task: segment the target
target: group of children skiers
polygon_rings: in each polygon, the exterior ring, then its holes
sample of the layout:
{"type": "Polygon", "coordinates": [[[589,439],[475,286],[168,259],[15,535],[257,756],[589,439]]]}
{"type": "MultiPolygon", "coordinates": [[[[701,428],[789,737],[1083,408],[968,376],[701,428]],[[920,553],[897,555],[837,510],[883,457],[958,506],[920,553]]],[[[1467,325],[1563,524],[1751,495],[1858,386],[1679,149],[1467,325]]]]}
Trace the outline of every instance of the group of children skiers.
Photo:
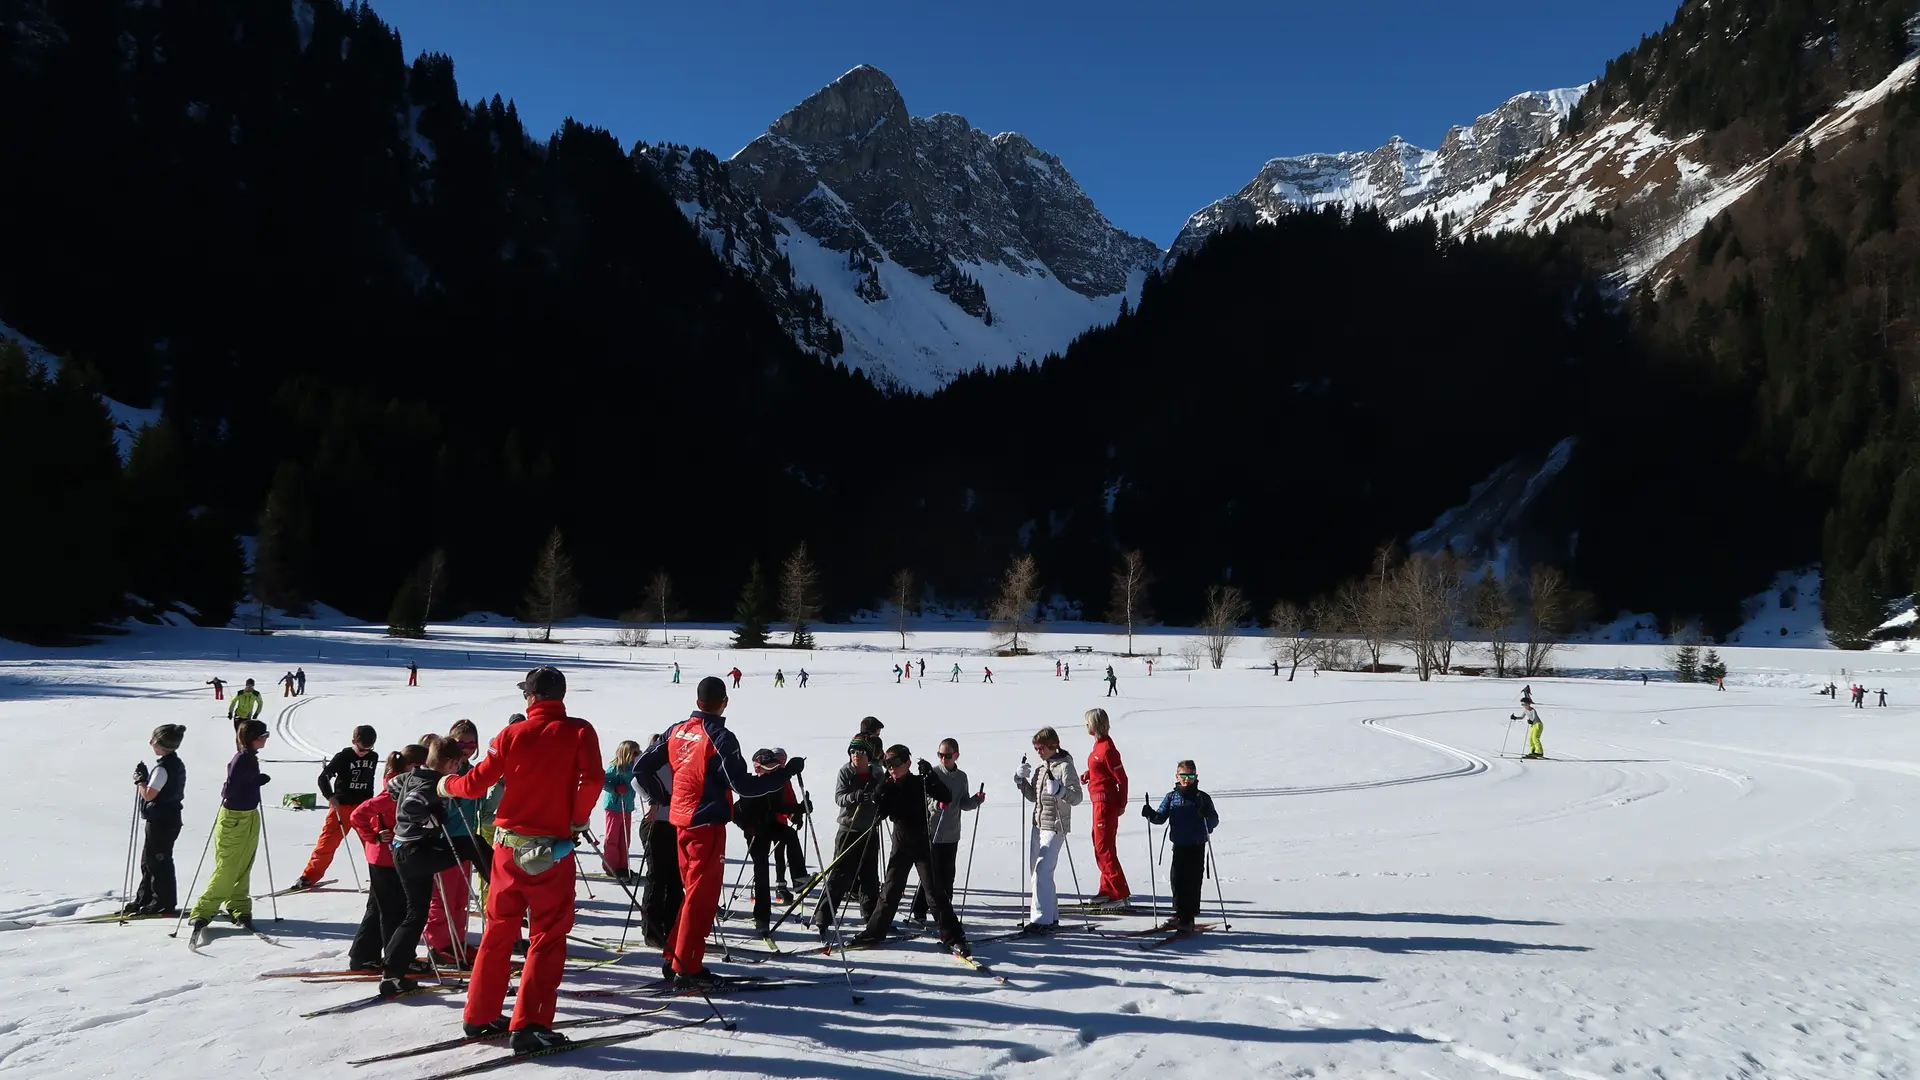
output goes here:
{"type": "MultiPolygon", "coordinates": [[[[543,666],[522,683],[529,711],[512,715],[480,767],[478,729],[467,719],[380,758],[374,729],[363,724],[316,778],[328,811],[312,853],[289,892],[320,887],[349,828],[362,842],[369,875],[365,913],[349,950],[349,967],[381,974],[380,995],[407,993],[414,977],[434,968],[474,969],[467,1033],[510,1030],[499,1011],[510,952],[524,920],[532,923],[520,1002],[511,1025],[516,1050],[564,1040],[550,1031],[552,986],[529,990],[530,981],[557,984],[572,918],[572,853],[579,842],[594,843],[583,818],[596,801],[603,812],[602,869],[625,886],[643,884],[642,937],[664,953],[663,974],[695,989],[713,984],[703,953],[724,884],[725,827],[738,825],[748,841],[756,932],[771,935],[775,897],[791,911],[795,893],[825,885],[810,925],[829,940],[844,902],[857,897],[862,925],[851,944],[887,941],[911,875],[919,879],[911,917],[934,922],[941,942],[965,957],[971,952],[953,897],[963,816],[987,801],[984,785],[970,791],[957,739],[941,739],[933,766],[901,744],[883,745],[881,720],[865,717],[834,783],[836,832],[832,859],[810,880],[799,831],[815,809],[799,780],[805,761],[774,747],[744,758],[724,719],[728,685],[718,678],[701,679],[693,715],[641,746],[623,740],[603,766],[592,727],[564,712],[564,675],[543,666]],[[478,874],[489,924],[477,957],[470,954],[466,930],[470,875],[478,874]],[[571,820],[528,826],[536,798],[571,820]],[[638,824],[646,873],[632,873],[629,843],[638,824]],[[878,860],[883,825],[891,852],[883,879],[878,860]],[[501,810],[510,790],[525,794],[519,809],[501,810]],[[560,864],[567,874],[539,877],[560,864]]],[[[1031,807],[1025,875],[1031,902],[1023,932],[1047,933],[1059,924],[1054,872],[1071,827],[1071,810],[1091,795],[1100,902],[1123,908],[1131,894],[1113,845],[1129,787],[1104,709],[1084,717],[1095,746],[1082,773],[1051,727],[1034,733],[1036,768],[1023,759],[1014,783],[1031,807]]],[[[242,704],[252,682],[234,702],[234,744],[212,837],[213,870],[188,913],[197,939],[222,910],[239,926],[252,929],[251,869],[262,838],[260,751],[270,738],[266,725],[242,704]]],[[[147,827],[140,886],[126,910],[133,915],[178,914],[172,847],[180,832],[186,771],[177,754],[186,729],[164,724],[151,734],[154,765],[138,764],[134,781],[147,827]]],[[[1174,791],[1139,813],[1171,831],[1175,930],[1191,929],[1199,910],[1206,844],[1219,819],[1191,761],[1179,763],[1174,791]]]]}

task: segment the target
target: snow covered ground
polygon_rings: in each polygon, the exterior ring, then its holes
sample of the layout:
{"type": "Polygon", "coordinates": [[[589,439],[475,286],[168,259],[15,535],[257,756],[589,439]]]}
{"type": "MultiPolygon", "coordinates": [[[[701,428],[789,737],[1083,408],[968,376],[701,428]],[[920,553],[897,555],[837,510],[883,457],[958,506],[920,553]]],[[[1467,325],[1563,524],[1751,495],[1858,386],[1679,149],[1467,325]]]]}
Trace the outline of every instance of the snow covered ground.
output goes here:
{"type": "MultiPolygon", "coordinates": [[[[548,1076],[636,1069],[697,1076],[845,1077],[1047,1075],[1527,1077],[1912,1077],[1920,1074],[1914,972],[1920,969],[1920,655],[1728,648],[1728,690],[1637,678],[1660,665],[1658,646],[1580,646],[1562,663],[1596,678],[1534,679],[1552,761],[1514,761],[1522,733],[1507,729],[1519,683],[1460,677],[1421,684],[1406,676],[1272,677],[1246,641],[1223,672],[1180,670],[1173,638],[1150,679],[1139,660],[1117,660],[1121,697],[1105,701],[1097,677],[1114,637],[1042,634],[1034,657],[993,662],[995,685],[980,684],[984,634],[940,631],[914,638],[930,677],[895,686],[896,637],[875,629],[827,632],[815,653],[724,651],[711,630],[678,648],[617,649],[608,630],[569,630],[551,647],[514,643],[508,628],[461,625],[429,643],[393,643],[368,629],[334,628],[252,638],[230,631],[145,629],[89,649],[47,652],[0,644],[0,730],[12,767],[0,801],[10,834],[0,865],[0,1072],[19,1077],[416,1077],[504,1053],[480,1047],[352,1070],[343,1059],[457,1034],[458,995],[431,995],[342,1016],[300,1020],[298,1013],[370,991],[255,976],[339,962],[362,907],[360,894],[338,890],[281,899],[273,944],[227,932],[196,956],[162,924],[69,926],[62,919],[110,909],[128,841],[128,773],[157,723],[187,723],[188,824],[176,850],[184,886],[207,835],[231,735],[203,680],[254,676],[269,692],[268,830],[276,885],[297,874],[320,817],[276,807],[282,793],[312,791],[314,766],[361,722],[377,725],[384,750],[468,715],[488,738],[517,702],[513,684],[530,663],[552,659],[570,674],[572,711],[598,725],[604,743],[645,736],[685,716],[692,688],[667,682],[672,658],[693,678],[738,664],[748,673],[728,716],[747,749],[776,744],[806,756],[818,800],[862,714],[925,757],[941,735],[961,739],[963,767],[987,787],[964,920],[975,936],[1008,928],[1015,918],[1019,817],[1010,778],[1034,728],[1051,723],[1084,760],[1083,709],[1107,704],[1137,794],[1166,791],[1176,759],[1192,756],[1223,817],[1206,907],[1233,926],[1152,952],[1093,934],[980,946],[980,955],[1015,983],[1001,988],[922,942],[853,955],[866,1004],[854,1007],[836,961],[797,957],[743,970],[818,978],[817,986],[722,1000],[738,1032],[706,1026],[515,1068],[548,1076]],[[1856,711],[1811,692],[1848,667],[1893,706],[1856,711]],[[309,696],[282,700],[273,681],[296,663],[309,673],[309,696]],[[1052,677],[1055,657],[1077,662],[1070,683],[1052,677]],[[404,686],[407,659],[421,663],[420,687],[404,686]]],[[[614,967],[568,971],[566,988],[626,986],[658,971],[645,953],[614,967]]],[[[609,882],[579,907],[583,931],[616,935],[626,904],[609,882]]],[[[1120,851],[1142,903],[1150,885],[1147,828],[1129,815],[1120,851]]],[[[562,997],[563,1017],[629,1006],[619,997],[562,997]]],[[[1084,814],[1070,849],[1081,886],[1094,887],[1084,814]]],[[[705,1006],[682,1000],[658,1019],[699,1017],[705,1006]]]]}

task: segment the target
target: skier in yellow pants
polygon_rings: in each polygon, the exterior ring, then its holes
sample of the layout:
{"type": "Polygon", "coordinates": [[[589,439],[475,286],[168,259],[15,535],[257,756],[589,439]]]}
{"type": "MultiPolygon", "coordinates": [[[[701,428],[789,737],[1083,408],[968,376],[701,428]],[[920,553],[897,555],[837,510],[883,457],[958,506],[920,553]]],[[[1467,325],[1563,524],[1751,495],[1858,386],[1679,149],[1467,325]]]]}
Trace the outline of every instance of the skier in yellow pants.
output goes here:
{"type": "Polygon", "coordinates": [[[204,929],[223,906],[237,925],[251,930],[251,872],[258,847],[261,826],[260,811],[260,789],[271,779],[259,771],[258,753],[268,740],[266,725],[257,719],[242,720],[234,732],[238,750],[229,764],[213,836],[214,866],[206,888],[190,912],[191,924],[197,936],[204,929]]]}
{"type": "Polygon", "coordinates": [[[1530,759],[1544,759],[1544,753],[1541,739],[1544,725],[1539,715],[1530,703],[1523,706],[1522,712],[1515,718],[1525,720],[1528,724],[1528,752],[1524,757],[1530,759]]]}

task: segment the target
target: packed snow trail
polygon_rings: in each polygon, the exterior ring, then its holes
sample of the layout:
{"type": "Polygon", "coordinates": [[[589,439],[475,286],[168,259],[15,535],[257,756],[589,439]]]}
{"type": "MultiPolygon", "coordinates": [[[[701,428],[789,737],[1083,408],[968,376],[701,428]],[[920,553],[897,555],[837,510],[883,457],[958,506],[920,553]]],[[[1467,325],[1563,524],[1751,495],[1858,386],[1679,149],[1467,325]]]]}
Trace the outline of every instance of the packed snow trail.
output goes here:
{"type": "MultiPolygon", "coordinates": [[[[981,950],[1001,986],[921,940],[851,954],[865,1004],[850,1008],[838,960],[810,957],[796,919],[780,932],[783,955],[715,970],[815,979],[817,984],[726,998],[733,1034],[708,1025],[580,1051],[514,1072],[585,1077],[628,1068],[706,1076],[1013,1076],[1040,1062],[1064,1075],[1551,1077],[1762,1075],[1913,1078],[1920,933],[1920,723],[1920,656],[1731,648],[1729,690],[1622,679],[1536,679],[1548,761],[1499,757],[1520,684],[1486,679],[1324,674],[1287,683],[1245,649],[1220,672],[1068,651],[1113,646],[1108,635],[1043,634],[1037,644],[1085,666],[1071,683],[1053,677],[1054,654],[986,659],[981,632],[920,632],[904,654],[881,631],[823,631],[806,690],[771,683],[792,653],[724,651],[724,632],[692,631],[699,648],[618,649],[609,630],[570,630],[544,649],[511,641],[509,629],[436,626],[433,642],[395,643],[375,629],[333,626],[256,638],[221,631],[143,630],[85,650],[36,651],[0,643],[0,737],[23,768],[0,796],[15,842],[0,863],[0,1073],[23,1077],[117,1075],[139,1044],[187,1049],[143,1064],[145,1080],[242,1072],[270,1078],[416,1078],[433,1069],[402,1061],[351,1069],[344,1061],[456,1037],[459,993],[431,994],[333,1017],[297,1015],[364,996],[369,987],[257,978],[262,972],[339,967],[364,898],[343,888],[280,897],[279,948],[220,926],[201,956],[166,934],[172,922],[78,924],[115,903],[128,831],[127,773],[157,723],[186,723],[187,823],[175,850],[184,903],[232,748],[231,726],[203,683],[213,675],[270,686],[287,667],[305,666],[310,696],[280,702],[266,756],[275,880],[292,880],[322,817],[279,807],[281,794],[314,791],[313,774],[361,722],[378,727],[383,753],[470,716],[487,739],[520,703],[513,682],[546,659],[570,673],[569,707],[613,740],[646,738],[685,717],[696,677],[739,665],[747,675],[727,715],[743,744],[805,753],[817,803],[859,716],[881,716],[887,738],[928,757],[942,735],[961,741],[961,766],[986,790],[964,919],[979,939],[1014,928],[1022,810],[1008,779],[1036,728],[1050,724],[1084,767],[1083,710],[1107,706],[1136,802],[1165,793],[1177,760],[1191,757],[1223,816],[1201,918],[1233,924],[1148,951],[1121,935],[1148,916],[1091,917],[1114,932],[1008,939],[981,950]],[[1810,692],[1848,664],[1896,705],[1857,711],[1810,692]],[[892,664],[925,656],[930,674],[961,663],[964,681],[892,682],[892,664]],[[1111,660],[1121,680],[1116,700],[1094,676],[1111,660]],[[420,686],[406,687],[406,661],[420,662],[420,686]]],[[[602,967],[569,966],[560,997],[563,1020],[617,1013],[658,971],[656,953],[640,949],[602,967]]],[[[575,933],[618,939],[627,896],[598,880],[575,933]]],[[[1600,671],[1659,663],[1657,647],[1586,647],[1568,653],[1566,665],[1600,671]]],[[[1118,852],[1137,890],[1147,887],[1148,833],[1131,811],[1121,822],[1118,852]]],[[[1088,889],[1093,861],[1082,810],[1069,849],[1088,889]]],[[[449,1070],[501,1054],[494,1045],[444,1051],[449,1070]]],[[[677,998],[658,1023],[697,1020],[705,1005],[677,998]]],[[[1057,879],[1066,913],[1076,897],[1065,857],[1057,879]]],[[[742,942],[750,926],[736,919],[721,929],[742,942]]],[[[1166,913],[1166,865],[1153,868],[1166,913]]]]}

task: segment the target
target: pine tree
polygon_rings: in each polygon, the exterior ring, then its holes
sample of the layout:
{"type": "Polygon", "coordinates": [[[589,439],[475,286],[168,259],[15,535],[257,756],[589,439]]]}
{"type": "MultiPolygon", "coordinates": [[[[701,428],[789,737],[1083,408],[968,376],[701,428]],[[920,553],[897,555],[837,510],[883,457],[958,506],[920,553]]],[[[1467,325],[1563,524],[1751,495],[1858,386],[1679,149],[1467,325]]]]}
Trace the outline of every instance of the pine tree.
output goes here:
{"type": "Polygon", "coordinates": [[[525,599],[524,617],[527,622],[542,626],[542,642],[550,641],[553,625],[574,615],[578,610],[579,589],[571,559],[565,552],[561,530],[556,525],[542,546],[525,599]]]}
{"type": "Polygon", "coordinates": [[[733,642],[735,649],[760,648],[767,646],[769,633],[767,615],[769,601],[767,584],[759,560],[751,563],[749,579],[742,591],[736,610],[736,625],[733,642]]]}
{"type": "Polygon", "coordinates": [[[1683,641],[1674,647],[1672,657],[1673,668],[1679,681],[1685,683],[1697,682],[1702,675],[1699,645],[1690,641],[1683,641]]]}
{"type": "Polygon", "coordinates": [[[1727,667],[1714,648],[1708,647],[1698,669],[1701,677],[1707,682],[1717,682],[1725,677],[1727,671],[1727,667]]]}

